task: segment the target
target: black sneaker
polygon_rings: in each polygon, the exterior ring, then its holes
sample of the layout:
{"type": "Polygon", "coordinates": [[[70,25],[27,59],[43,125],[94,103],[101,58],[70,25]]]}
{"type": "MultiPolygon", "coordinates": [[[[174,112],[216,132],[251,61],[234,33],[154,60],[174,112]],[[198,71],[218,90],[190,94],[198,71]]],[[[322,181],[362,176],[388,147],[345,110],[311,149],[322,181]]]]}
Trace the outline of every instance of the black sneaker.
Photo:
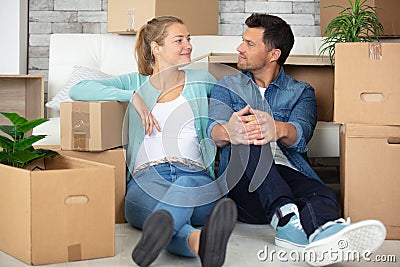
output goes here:
{"type": "Polygon", "coordinates": [[[168,245],[172,238],[173,234],[173,219],[169,212],[165,210],[157,210],[150,215],[145,221],[143,227],[142,234],[141,238],[138,243],[135,247],[132,253],[132,258],[135,263],[140,266],[143,267],[149,266],[158,256],[164,248],[168,245]]]}
{"type": "Polygon", "coordinates": [[[230,198],[223,198],[217,202],[211,211],[207,221],[202,230],[200,236],[200,241],[199,254],[203,267],[218,267],[222,266],[225,260],[225,257],[228,240],[235,226],[237,218],[237,209],[235,204],[230,198]]]}

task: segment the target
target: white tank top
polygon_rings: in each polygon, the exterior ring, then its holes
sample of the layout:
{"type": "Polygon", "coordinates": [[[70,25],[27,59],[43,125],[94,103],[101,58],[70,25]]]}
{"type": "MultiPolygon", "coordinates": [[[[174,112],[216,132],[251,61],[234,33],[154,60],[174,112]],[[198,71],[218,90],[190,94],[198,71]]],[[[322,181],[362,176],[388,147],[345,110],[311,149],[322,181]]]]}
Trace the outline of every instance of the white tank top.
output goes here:
{"type": "Polygon", "coordinates": [[[189,159],[199,163],[204,166],[200,151],[200,146],[194,123],[194,115],[189,104],[185,98],[182,95],[171,101],[163,103],[156,103],[151,112],[158,122],[161,128],[161,133],[154,127],[153,132],[151,136],[146,135],[139,149],[135,163],[135,168],[136,168],[145,163],[151,162],[163,159],[166,157],[174,157],[184,159],[189,159]]]}
{"type": "MultiPolygon", "coordinates": [[[[276,142],[270,142],[271,149],[272,153],[275,163],[289,167],[295,170],[297,170],[297,168],[289,161],[280,148],[277,144],[276,142]]],[[[259,89],[263,99],[265,100],[264,95],[266,88],[259,87],[259,89]]]]}

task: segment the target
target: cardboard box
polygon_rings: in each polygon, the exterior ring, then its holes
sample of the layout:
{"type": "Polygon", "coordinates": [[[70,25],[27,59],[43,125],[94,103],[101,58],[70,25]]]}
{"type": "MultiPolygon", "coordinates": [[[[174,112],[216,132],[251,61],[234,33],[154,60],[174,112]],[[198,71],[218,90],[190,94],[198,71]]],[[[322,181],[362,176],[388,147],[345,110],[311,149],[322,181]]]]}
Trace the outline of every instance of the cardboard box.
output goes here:
{"type": "Polygon", "coordinates": [[[400,75],[397,73],[400,68],[400,43],[340,43],[336,45],[335,65],[334,108],[334,121],[340,123],[361,123],[377,125],[400,125],[400,91],[398,87],[400,83],[400,75]]]}
{"type": "MultiPolygon", "coordinates": [[[[400,9],[400,1],[396,0],[367,0],[366,4],[373,7],[377,7],[376,12],[378,19],[384,27],[384,32],[381,36],[400,36],[400,17],[398,13],[400,9]]],[[[320,0],[320,16],[321,36],[326,36],[324,32],[327,26],[332,19],[338,15],[341,9],[336,7],[327,7],[333,5],[337,5],[345,7],[350,7],[348,0],[320,0]]]]}
{"type": "MultiPolygon", "coordinates": [[[[30,120],[36,119],[44,117],[44,87],[43,76],[39,75],[0,75],[0,112],[14,112],[30,120]]],[[[0,125],[10,125],[11,123],[4,117],[0,115],[0,125]]]]}
{"type": "Polygon", "coordinates": [[[126,163],[125,152],[123,148],[116,148],[114,149],[97,152],[74,151],[68,150],[62,150],[56,149],[61,155],[73,157],[93,161],[110,165],[115,166],[115,223],[125,223],[124,210],[126,187],[126,163]]]}
{"type": "Polygon", "coordinates": [[[114,236],[115,232],[114,213],[114,167],[94,162],[62,156],[45,159],[46,170],[40,171],[30,171],[0,164],[0,250],[5,252],[29,264],[35,265],[74,261],[114,256],[114,236]]]}
{"type": "Polygon", "coordinates": [[[128,103],[122,103],[115,101],[100,101],[98,102],[63,102],[60,106],[60,141],[62,150],[97,151],[102,151],[113,148],[118,147],[122,145],[122,133],[125,111],[128,103]]]}
{"type": "Polygon", "coordinates": [[[180,0],[148,0],[144,1],[140,0],[108,0],[108,7],[107,31],[113,33],[126,34],[130,34],[138,32],[141,26],[146,24],[152,18],[164,15],[170,15],[182,18],[191,35],[218,35],[218,27],[219,5],[218,0],[204,0],[200,1],[196,0],[188,0],[184,1],[180,0]],[[134,32],[127,32],[127,23],[128,9],[134,8],[134,32]]]}
{"type": "Polygon", "coordinates": [[[358,221],[366,219],[377,219],[383,222],[387,230],[387,239],[400,239],[400,217],[397,212],[400,208],[400,178],[399,180],[400,166],[398,163],[400,158],[400,126],[376,126],[366,125],[346,124],[341,127],[340,139],[341,143],[341,181],[343,197],[344,213],[344,217],[350,217],[352,221],[358,221]]]}
{"type": "MultiPolygon", "coordinates": [[[[308,82],[315,90],[318,110],[318,120],[330,122],[333,120],[333,104],[334,76],[334,68],[327,57],[314,56],[310,55],[289,55],[284,66],[285,73],[300,81],[308,82]]],[[[205,59],[210,63],[222,63],[227,65],[230,67],[224,67],[217,64],[210,64],[208,70],[218,79],[219,79],[226,75],[235,75],[238,70],[235,70],[237,62],[238,55],[234,53],[211,53],[194,59],[193,61],[200,61],[205,59]]]]}

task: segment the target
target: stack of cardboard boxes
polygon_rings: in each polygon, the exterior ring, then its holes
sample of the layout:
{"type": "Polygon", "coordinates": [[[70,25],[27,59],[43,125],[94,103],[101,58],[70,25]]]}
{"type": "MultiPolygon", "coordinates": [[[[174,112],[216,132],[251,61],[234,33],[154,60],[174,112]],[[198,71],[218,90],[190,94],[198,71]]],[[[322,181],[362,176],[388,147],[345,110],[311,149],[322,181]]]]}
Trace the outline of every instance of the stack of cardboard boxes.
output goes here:
{"type": "MultiPolygon", "coordinates": [[[[120,201],[116,206],[116,199],[123,198],[125,187],[125,161],[122,150],[102,152],[101,158],[80,156],[61,150],[57,149],[61,155],[49,158],[35,164],[36,170],[21,169],[0,164],[0,250],[13,256],[28,264],[38,265],[82,260],[115,256],[115,221],[123,222],[123,214],[120,201]],[[122,177],[116,179],[116,174],[122,177]],[[103,162],[108,164],[97,163],[103,162]]],[[[35,119],[43,117],[43,76],[21,75],[8,76],[0,75],[1,111],[14,112],[29,119],[35,119]]],[[[93,134],[103,130],[89,127],[93,134]]],[[[85,140],[80,139],[85,146],[85,140]]]]}
{"type": "Polygon", "coordinates": [[[388,239],[400,239],[400,217],[396,211],[400,209],[400,166],[399,162],[400,158],[400,76],[398,72],[400,68],[400,43],[341,43],[336,45],[335,64],[334,107],[334,121],[341,124],[340,140],[341,144],[341,180],[343,199],[344,217],[351,217],[352,221],[359,221],[365,219],[379,219],[386,225],[388,239]]]}
{"type": "Polygon", "coordinates": [[[115,101],[102,101],[98,102],[65,102],[60,104],[60,138],[61,148],[58,152],[63,155],[94,161],[115,166],[115,223],[124,223],[124,202],[126,187],[126,166],[125,153],[122,147],[123,139],[122,132],[127,103],[122,103],[115,101]]]}
{"type": "MultiPolygon", "coordinates": [[[[400,37],[400,19],[398,12],[400,5],[400,0],[366,0],[365,4],[374,7],[377,17],[385,29],[380,38],[384,41],[380,43],[336,43],[335,52],[334,107],[334,121],[341,124],[340,141],[341,180],[344,217],[351,217],[352,221],[357,221],[365,219],[379,219],[386,225],[388,239],[400,239],[400,217],[396,212],[400,207],[400,180],[397,176],[400,172],[400,167],[398,163],[400,158],[400,92],[399,88],[400,78],[398,71],[400,67],[400,45],[398,37],[400,37]]],[[[323,37],[327,24],[343,10],[337,6],[349,8],[350,4],[348,0],[320,0],[320,17],[321,33],[323,37]]]]}

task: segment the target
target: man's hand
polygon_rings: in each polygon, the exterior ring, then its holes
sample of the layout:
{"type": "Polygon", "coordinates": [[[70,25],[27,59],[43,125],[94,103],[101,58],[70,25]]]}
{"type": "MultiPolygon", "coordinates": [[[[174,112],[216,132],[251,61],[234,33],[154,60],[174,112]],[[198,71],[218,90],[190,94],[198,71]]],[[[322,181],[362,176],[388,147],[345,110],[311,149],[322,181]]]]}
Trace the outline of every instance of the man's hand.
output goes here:
{"type": "Polygon", "coordinates": [[[142,126],[145,130],[145,134],[151,137],[153,130],[154,125],[158,131],[161,132],[161,128],[158,123],[158,122],[152,114],[142,98],[139,94],[135,93],[132,98],[132,102],[131,100],[132,105],[135,109],[141,119],[142,123],[142,126]]]}
{"type": "Polygon", "coordinates": [[[269,113],[263,111],[251,109],[250,107],[249,112],[250,114],[246,116],[242,116],[241,119],[245,124],[246,131],[246,138],[248,138],[250,144],[259,145],[263,145],[268,143],[272,141],[277,141],[277,136],[275,124],[275,121],[269,113]]]}
{"type": "Polygon", "coordinates": [[[263,118],[257,118],[257,116],[253,111],[250,106],[246,106],[246,107],[232,114],[232,115],[228,123],[223,126],[225,129],[228,135],[230,143],[235,145],[238,144],[243,144],[247,145],[254,144],[259,138],[261,133],[260,129],[261,129],[260,122],[262,121],[264,126],[265,123],[263,118]]]}

